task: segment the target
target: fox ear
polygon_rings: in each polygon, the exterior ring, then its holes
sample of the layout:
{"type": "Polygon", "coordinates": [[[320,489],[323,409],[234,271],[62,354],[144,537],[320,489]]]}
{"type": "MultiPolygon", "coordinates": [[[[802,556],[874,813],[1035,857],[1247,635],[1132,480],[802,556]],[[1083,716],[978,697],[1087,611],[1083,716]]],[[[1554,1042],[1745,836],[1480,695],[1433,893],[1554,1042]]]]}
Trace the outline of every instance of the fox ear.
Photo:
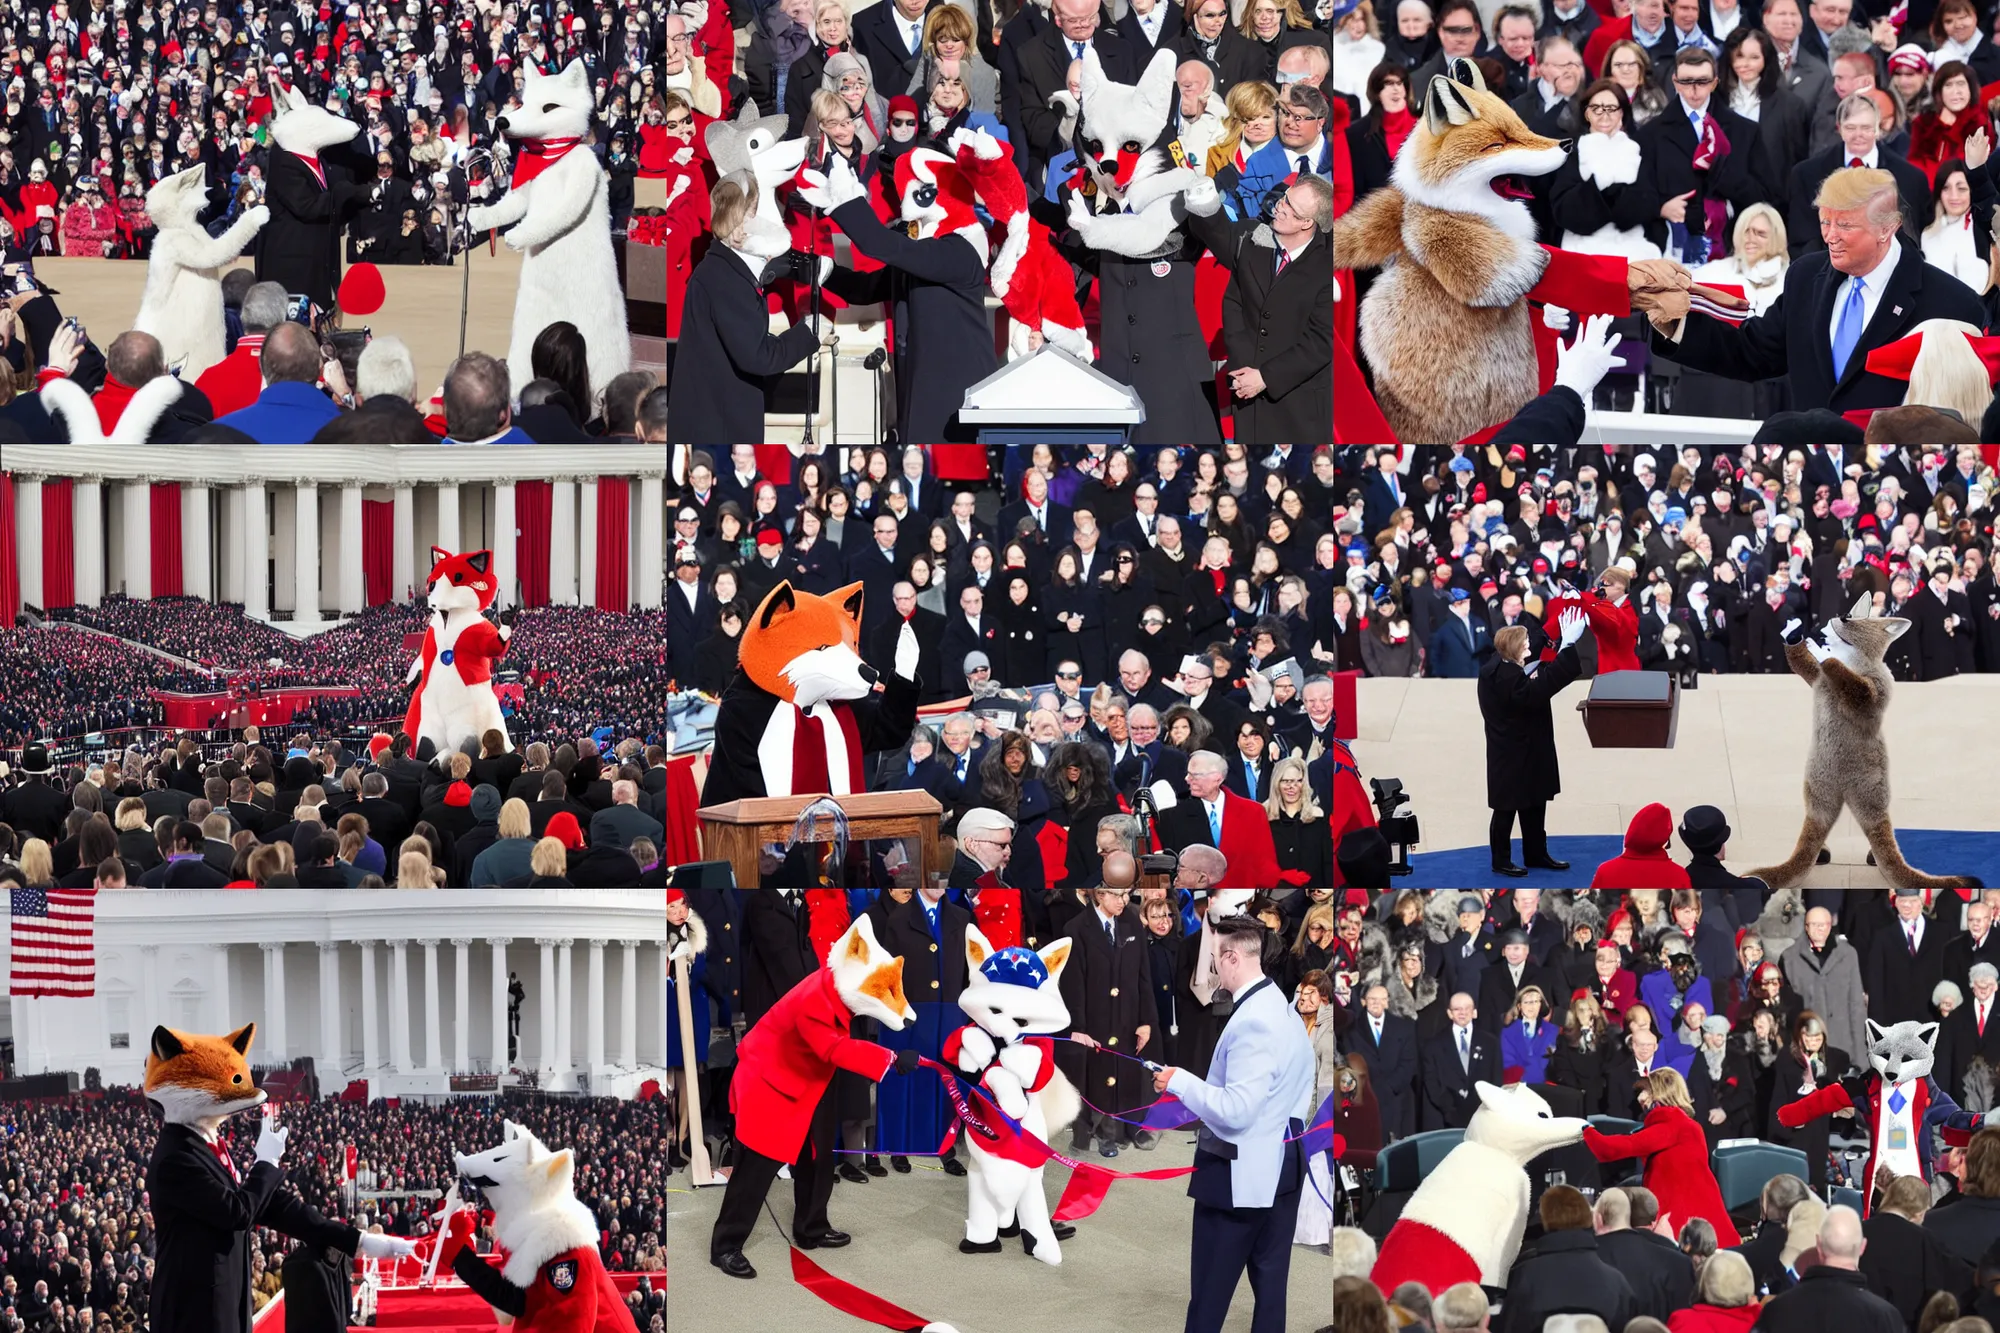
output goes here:
{"type": "Polygon", "coordinates": [[[1871,617],[1872,611],[1872,596],[1864,592],[1858,599],[1848,614],[1848,619],[1867,619],[1871,617]]]}
{"type": "Polygon", "coordinates": [[[1915,1034],[1918,1040],[1922,1042],[1934,1052],[1940,1029],[1940,1024],[1933,1022],[1920,1026],[1915,1034]]]}
{"type": "Polygon", "coordinates": [[[1451,75],[1454,81],[1480,91],[1487,91],[1487,86],[1478,66],[1472,60],[1460,58],[1451,62],[1451,75]]]}
{"type": "Polygon", "coordinates": [[[434,565],[447,559],[451,558],[452,552],[447,551],[440,547],[433,545],[430,550],[434,565]]]}
{"type": "Polygon", "coordinates": [[[977,972],[986,959],[994,952],[993,947],[976,925],[969,925],[965,928],[967,972],[977,972]]]}
{"type": "Polygon", "coordinates": [[[480,551],[469,554],[466,558],[466,562],[476,571],[482,574],[489,572],[492,557],[490,551],[480,551]]]}
{"type": "Polygon", "coordinates": [[[253,1041],[256,1025],[253,1021],[226,1036],[225,1041],[239,1053],[246,1055],[253,1041]]]}
{"type": "Polygon", "coordinates": [[[1057,981],[1072,952],[1073,944],[1066,938],[1041,949],[1038,953],[1048,971],[1051,984],[1057,981]]]}
{"type": "Polygon", "coordinates": [[[757,627],[766,630],[780,614],[788,613],[796,608],[796,597],[789,580],[781,580],[765,598],[756,615],[757,627]]]}
{"type": "Polygon", "coordinates": [[[1871,1018],[1865,1020],[1868,1031],[1869,1042],[1871,1046],[1883,1039],[1887,1034],[1887,1030],[1871,1018]]]}
{"type": "Polygon", "coordinates": [[[1909,630],[1911,623],[1908,619],[1899,617],[1884,617],[1873,622],[1879,625],[1887,632],[1888,641],[1892,643],[1899,638],[1909,630]]]}
{"type": "Polygon", "coordinates": [[[864,584],[857,582],[835,590],[831,595],[831,600],[835,601],[847,617],[858,625],[862,616],[864,584]]]}
{"type": "Polygon", "coordinates": [[[151,1038],[151,1053],[154,1058],[164,1061],[179,1057],[185,1049],[177,1034],[163,1026],[156,1026],[151,1038]]]}
{"type": "Polygon", "coordinates": [[[1433,77],[1424,108],[1425,127],[1432,135],[1442,135],[1449,127],[1468,124],[1476,118],[1476,114],[1468,100],[1464,97],[1459,85],[1441,75],[1433,77]]]}
{"type": "Polygon", "coordinates": [[[548,1156],[545,1160],[547,1174],[551,1180],[566,1180],[572,1176],[574,1158],[572,1149],[566,1148],[548,1156]]]}

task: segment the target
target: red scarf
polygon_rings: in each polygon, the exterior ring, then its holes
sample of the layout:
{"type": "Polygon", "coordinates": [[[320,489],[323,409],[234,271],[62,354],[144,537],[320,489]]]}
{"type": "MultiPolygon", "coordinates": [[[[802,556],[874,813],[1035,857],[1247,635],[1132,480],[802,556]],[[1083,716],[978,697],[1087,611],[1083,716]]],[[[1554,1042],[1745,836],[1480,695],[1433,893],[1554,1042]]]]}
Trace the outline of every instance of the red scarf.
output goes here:
{"type": "Polygon", "coordinates": [[[523,140],[520,151],[515,158],[510,188],[517,188],[526,184],[567,155],[581,141],[579,136],[542,140],[523,140]]]}
{"type": "Polygon", "coordinates": [[[1415,128],[1416,118],[1407,108],[1398,112],[1383,111],[1380,119],[1389,156],[1393,159],[1415,128]]]}
{"type": "Polygon", "coordinates": [[[309,169],[315,177],[322,189],[326,188],[326,180],[323,169],[317,156],[308,156],[296,153],[292,154],[309,169]]]}
{"type": "MultiPolygon", "coordinates": [[[[830,790],[829,767],[830,742],[821,719],[792,704],[796,714],[793,760],[792,793],[822,793],[830,790]]],[[[862,750],[857,725],[849,708],[842,704],[833,704],[832,708],[847,741],[847,756],[850,764],[849,792],[863,792],[866,788],[860,765],[862,750]]]]}

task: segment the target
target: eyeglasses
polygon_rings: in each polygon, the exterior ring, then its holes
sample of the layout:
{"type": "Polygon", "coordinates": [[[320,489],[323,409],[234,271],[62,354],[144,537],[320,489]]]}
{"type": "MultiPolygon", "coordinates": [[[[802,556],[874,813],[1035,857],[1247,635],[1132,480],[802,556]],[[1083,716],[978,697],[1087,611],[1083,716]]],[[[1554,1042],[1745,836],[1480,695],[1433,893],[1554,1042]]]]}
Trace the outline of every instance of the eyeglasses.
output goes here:
{"type": "Polygon", "coordinates": [[[1080,679],[1080,671],[1059,671],[1055,673],[1057,679],[1080,679]]]}
{"type": "Polygon", "coordinates": [[[1675,86],[1683,88],[1696,89],[1712,86],[1716,82],[1716,78],[1712,75],[1698,78],[1678,78],[1674,79],[1675,86]]]}
{"type": "Polygon", "coordinates": [[[891,127],[912,128],[916,126],[917,122],[914,118],[905,116],[891,117],[890,123],[891,127]]]}
{"type": "Polygon", "coordinates": [[[1586,107],[1586,113],[1592,115],[1617,115],[1622,114],[1622,108],[1615,104],[1591,104],[1586,107]]]}
{"type": "Polygon", "coordinates": [[[1118,565],[1131,565],[1135,564],[1134,558],[1130,556],[1119,556],[1115,562],[1118,565]]]}
{"type": "Polygon", "coordinates": [[[1469,25],[1456,25],[1439,28],[1440,33],[1457,37],[1470,36],[1476,36],[1479,32],[1479,28],[1469,25]]]}

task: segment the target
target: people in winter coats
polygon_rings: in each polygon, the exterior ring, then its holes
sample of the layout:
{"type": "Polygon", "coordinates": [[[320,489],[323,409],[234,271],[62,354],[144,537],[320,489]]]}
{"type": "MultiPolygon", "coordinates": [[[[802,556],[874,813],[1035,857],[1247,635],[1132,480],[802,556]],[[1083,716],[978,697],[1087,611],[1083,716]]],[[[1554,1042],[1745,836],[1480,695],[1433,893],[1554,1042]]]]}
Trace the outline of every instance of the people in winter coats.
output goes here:
{"type": "Polygon", "coordinates": [[[1672,1069],[1655,1069],[1645,1080],[1637,1097],[1646,1115],[1641,1130],[1629,1135],[1607,1135],[1590,1126],[1584,1130],[1585,1145],[1601,1163],[1636,1157],[1643,1159],[1643,1183],[1659,1198],[1661,1215],[1679,1222],[1702,1216],[1715,1228],[1718,1246],[1734,1247],[1741,1242],[1710,1167],[1708,1139],[1696,1119],[1684,1079],[1672,1069]]]}
{"type": "Polygon", "coordinates": [[[1668,846],[1673,830],[1672,814],[1665,805],[1655,802],[1644,806],[1628,824],[1622,854],[1600,864],[1593,876],[1591,888],[1686,888],[1689,884],[1686,871],[1668,856],[1668,846]]]}

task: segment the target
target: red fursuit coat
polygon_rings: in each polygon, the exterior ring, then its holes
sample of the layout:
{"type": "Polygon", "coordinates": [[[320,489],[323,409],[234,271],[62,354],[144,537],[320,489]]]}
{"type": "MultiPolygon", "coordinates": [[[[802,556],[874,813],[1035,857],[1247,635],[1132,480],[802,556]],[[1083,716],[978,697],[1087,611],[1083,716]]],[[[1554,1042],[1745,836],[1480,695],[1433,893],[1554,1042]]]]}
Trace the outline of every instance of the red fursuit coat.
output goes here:
{"type": "MultiPolygon", "coordinates": [[[[1361,829],[1376,827],[1377,819],[1350,753],[1343,742],[1334,741],[1333,811],[1331,833],[1336,853],[1345,834],[1361,829]]],[[[1337,862],[1333,872],[1333,888],[1346,887],[1337,862]]]]}
{"type": "Polygon", "coordinates": [[[1598,655],[1597,674],[1602,675],[1621,670],[1640,670],[1640,663],[1636,654],[1638,619],[1635,606],[1630,596],[1618,607],[1594,592],[1587,591],[1574,598],[1556,598],[1548,604],[1544,627],[1552,639],[1560,639],[1560,614],[1569,609],[1580,608],[1585,611],[1597,641],[1598,655]]]}
{"type": "Polygon", "coordinates": [[[1226,883],[1236,887],[1278,888],[1280,871],[1268,813],[1261,804],[1223,789],[1224,800],[1220,850],[1227,860],[1226,883]]]}
{"type": "Polygon", "coordinates": [[[1591,887],[1618,889],[1666,889],[1691,887],[1686,870],[1669,857],[1667,847],[1674,831],[1671,812],[1663,804],[1651,803],[1636,814],[1628,826],[1622,854],[1601,864],[1593,876],[1591,887]]]}
{"type": "Polygon", "coordinates": [[[1965,158],[1965,142],[1986,120],[1974,107],[1968,107],[1967,111],[1958,115],[1955,124],[1946,125],[1938,112],[1925,113],[1911,121],[1908,160],[1923,171],[1927,180],[1934,185],[1937,169],[1945,161],[1965,158]]]}
{"type": "Polygon", "coordinates": [[[838,994],[831,969],[822,968],[793,987],[750,1031],[742,1043],[730,1093],[739,1141],[752,1150],[783,1163],[795,1162],[806,1142],[814,1109],[828,1088],[836,1069],[845,1069],[879,1083],[893,1065],[893,1053],[877,1044],[849,1036],[850,1012],[838,994]]]}
{"type": "Polygon", "coordinates": [[[1655,1106],[1647,1115],[1641,1130],[1629,1135],[1606,1135],[1586,1125],[1583,1142],[1598,1161],[1611,1161],[1638,1156],[1645,1159],[1642,1184],[1658,1197],[1660,1216],[1670,1219],[1676,1231],[1689,1217],[1705,1217],[1715,1229],[1719,1247],[1730,1248],[1740,1244],[1739,1234],[1731,1221],[1711,1168],[1709,1148],[1703,1129],[1690,1114],[1675,1106],[1655,1106]]]}

